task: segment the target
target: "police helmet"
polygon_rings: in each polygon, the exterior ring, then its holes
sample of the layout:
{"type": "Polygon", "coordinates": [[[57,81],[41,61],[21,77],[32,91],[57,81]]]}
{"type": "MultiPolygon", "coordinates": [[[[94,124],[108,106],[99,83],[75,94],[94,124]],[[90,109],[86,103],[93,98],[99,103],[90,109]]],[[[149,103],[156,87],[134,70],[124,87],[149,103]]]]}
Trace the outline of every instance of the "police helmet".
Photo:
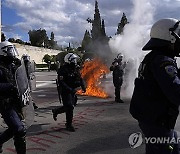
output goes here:
{"type": "Polygon", "coordinates": [[[22,57],[24,61],[30,61],[30,56],[27,54],[23,54],[22,57]]]}
{"type": "Polygon", "coordinates": [[[7,41],[2,41],[4,42],[0,42],[0,56],[9,57],[13,58],[17,58],[18,54],[18,52],[13,44],[7,41]]]}
{"type": "Polygon", "coordinates": [[[123,60],[121,59],[123,59],[123,55],[124,54],[120,53],[117,55],[117,59],[123,60]]]}
{"type": "Polygon", "coordinates": [[[72,63],[77,64],[77,60],[79,59],[79,56],[73,53],[68,53],[66,56],[65,54],[64,61],[69,64],[72,63]]]}
{"type": "Polygon", "coordinates": [[[179,26],[180,21],[176,20],[178,19],[170,18],[164,18],[166,19],[162,19],[154,23],[151,29],[150,34],[150,39],[146,45],[144,46],[142,50],[149,50],[158,49],[164,47],[169,47],[175,45],[177,46],[175,48],[178,46],[176,45],[180,46],[179,42],[180,40],[179,35],[180,37],[180,24],[179,26]]]}

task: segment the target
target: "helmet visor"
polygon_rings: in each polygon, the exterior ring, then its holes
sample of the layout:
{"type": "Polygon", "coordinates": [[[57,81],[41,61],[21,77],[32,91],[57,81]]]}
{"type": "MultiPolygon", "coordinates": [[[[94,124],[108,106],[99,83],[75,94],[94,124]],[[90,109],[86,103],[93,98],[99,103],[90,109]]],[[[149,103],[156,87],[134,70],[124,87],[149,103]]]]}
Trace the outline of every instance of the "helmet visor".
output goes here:
{"type": "Polygon", "coordinates": [[[179,35],[177,36],[180,36],[180,26],[178,26],[178,27],[174,32],[179,35]]]}
{"type": "Polygon", "coordinates": [[[7,56],[13,57],[17,57],[19,55],[17,50],[16,50],[15,46],[6,46],[2,48],[2,50],[5,54],[6,53],[7,56]]]}

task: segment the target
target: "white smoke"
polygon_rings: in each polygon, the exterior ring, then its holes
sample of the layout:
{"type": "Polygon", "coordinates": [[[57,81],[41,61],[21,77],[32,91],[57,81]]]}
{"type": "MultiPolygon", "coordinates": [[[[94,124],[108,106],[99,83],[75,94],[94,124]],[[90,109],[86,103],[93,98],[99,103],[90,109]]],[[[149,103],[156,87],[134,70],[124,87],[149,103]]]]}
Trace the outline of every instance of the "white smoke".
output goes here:
{"type": "Polygon", "coordinates": [[[129,22],[130,23],[126,25],[124,29],[124,34],[122,35],[117,35],[112,38],[109,42],[111,48],[113,52],[118,53],[116,54],[121,53],[124,55],[124,59],[125,61],[129,61],[129,69],[127,63],[127,69],[125,69],[124,86],[124,93],[127,97],[131,97],[133,91],[134,85],[134,80],[137,75],[137,68],[144,54],[142,50],[142,48],[149,39],[149,35],[151,26],[153,22],[153,20],[154,10],[152,5],[149,0],[132,0],[134,6],[132,10],[130,18],[127,17],[129,22]]]}

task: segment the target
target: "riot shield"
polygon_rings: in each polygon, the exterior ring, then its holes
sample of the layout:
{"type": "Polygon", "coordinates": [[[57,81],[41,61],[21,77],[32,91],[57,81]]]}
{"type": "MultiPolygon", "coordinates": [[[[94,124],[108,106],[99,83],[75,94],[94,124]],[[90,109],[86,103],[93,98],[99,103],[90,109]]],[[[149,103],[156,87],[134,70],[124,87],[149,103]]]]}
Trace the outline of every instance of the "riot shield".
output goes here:
{"type": "Polygon", "coordinates": [[[31,97],[31,93],[29,84],[27,76],[25,67],[24,62],[25,61],[21,60],[21,66],[17,68],[16,72],[15,73],[15,78],[18,91],[21,103],[20,105],[21,105],[23,112],[25,124],[27,127],[31,126],[32,123],[34,119],[34,110],[32,101],[31,97]]]}

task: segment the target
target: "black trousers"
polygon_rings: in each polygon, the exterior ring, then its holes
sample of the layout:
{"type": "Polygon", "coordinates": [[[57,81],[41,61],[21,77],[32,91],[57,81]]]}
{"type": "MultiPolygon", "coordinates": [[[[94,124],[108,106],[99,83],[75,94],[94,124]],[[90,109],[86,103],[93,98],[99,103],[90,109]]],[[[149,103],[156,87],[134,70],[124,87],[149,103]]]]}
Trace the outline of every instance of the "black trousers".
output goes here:
{"type": "Polygon", "coordinates": [[[120,93],[121,89],[121,86],[117,85],[119,86],[115,86],[115,98],[116,100],[120,100],[121,98],[120,93]]]}
{"type": "Polygon", "coordinates": [[[22,122],[20,119],[20,118],[16,112],[13,108],[8,108],[10,109],[6,109],[2,111],[1,110],[1,114],[4,120],[8,127],[8,129],[3,132],[0,136],[0,145],[1,145],[9,140],[9,139],[14,138],[14,143],[16,150],[17,154],[25,154],[26,152],[26,140],[25,142],[26,131],[22,122]]]}
{"type": "Polygon", "coordinates": [[[169,139],[169,141],[173,141],[170,139],[175,138],[173,139],[177,140],[177,133],[173,130],[168,129],[162,126],[153,125],[147,124],[140,122],[139,121],[139,125],[144,135],[149,141],[149,142],[144,144],[146,144],[146,154],[179,154],[179,145],[175,143],[171,142],[169,142],[169,144],[167,139],[169,139]],[[166,137],[166,142],[160,143],[161,142],[156,143],[153,141],[155,141],[154,139],[152,140],[153,142],[150,142],[150,138],[164,138],[165,139],[166,137]]]}
{"type": "Polygon", "coordinates": [[[61,96],[63,104],[64,105],[55,109],[56,114],[66,113],[66,123],[67,125],[71,125],[72,123],[73,118],[73,114],[75,99],[75,94],[66,92],[63,93],[62,91],[61,96]]]}

